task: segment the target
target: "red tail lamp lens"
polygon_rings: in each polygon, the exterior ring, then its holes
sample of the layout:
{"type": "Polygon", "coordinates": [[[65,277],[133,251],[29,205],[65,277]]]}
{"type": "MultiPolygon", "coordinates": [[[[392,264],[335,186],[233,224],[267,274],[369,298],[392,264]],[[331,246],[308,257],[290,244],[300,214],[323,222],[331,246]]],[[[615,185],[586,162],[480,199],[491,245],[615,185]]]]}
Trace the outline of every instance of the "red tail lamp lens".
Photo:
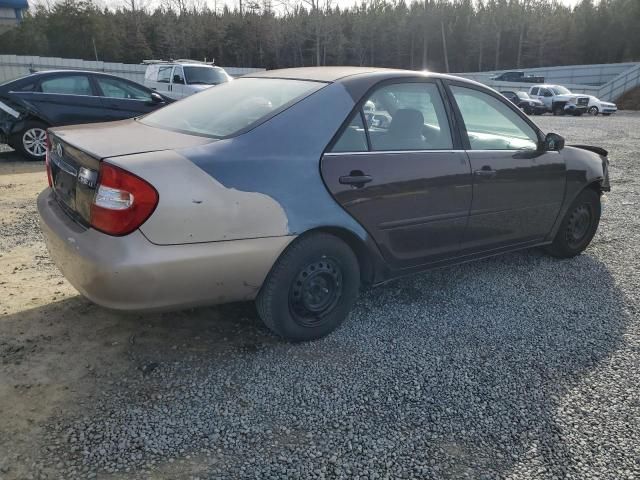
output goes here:
{"type": "Polygon", "coordinates": [[[121,236],[129,234],[138,228],[146,221],[156,208],[159,198],[158,194],[154,187],[139,177],[125,170],[105,162],[101,162],[99,177],[99,183],[91,209],[91,226],[110,235],[121,236]]]}

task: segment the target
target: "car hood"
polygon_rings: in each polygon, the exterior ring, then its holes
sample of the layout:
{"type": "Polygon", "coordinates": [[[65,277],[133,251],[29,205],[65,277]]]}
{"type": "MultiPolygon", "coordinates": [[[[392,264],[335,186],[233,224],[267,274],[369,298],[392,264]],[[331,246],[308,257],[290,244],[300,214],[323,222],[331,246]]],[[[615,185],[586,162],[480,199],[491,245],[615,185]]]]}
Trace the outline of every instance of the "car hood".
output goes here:
{"type": "Polygon", "coordinates": [[[139,153],[186,148],[213,142],[215,139],[172,131],[146,125],[133,118],[128,120],[80,125],[57,127],[50,129],[53,133],[65,142],[96,158],[101,159],[139,153]]]}
{"type": "Polygon", "coordinates": [[[576,94],[570,93],[572,94],[566,94],[556,95],[556,99],[569,99],[583,97],[588,97],[588,95],[580,94],[576,94]]]}

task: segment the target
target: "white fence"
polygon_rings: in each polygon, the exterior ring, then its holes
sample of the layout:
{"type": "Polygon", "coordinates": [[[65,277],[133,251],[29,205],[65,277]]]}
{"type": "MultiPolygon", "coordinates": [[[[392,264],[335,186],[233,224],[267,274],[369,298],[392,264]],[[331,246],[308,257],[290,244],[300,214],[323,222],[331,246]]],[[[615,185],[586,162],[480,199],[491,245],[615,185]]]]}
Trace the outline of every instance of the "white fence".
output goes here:
{"type": "MultiPolygon", "coordinates": [[[[129,64],[95,61],[88,61],[77,59],[69,59],[54,57],[0,55],[0,83],[22,77],[34,71],[61,69],[86,70],[103,72],[143,83],[146,66],[141,64],[129,64]]],[[[235,77],[265,69],[257,68],[222,67],[231,75],[235,77]]]]}
{"type": "MultiPolygon", "coordinates": [[[[595,96],[605,101],[614,101],[628,91],[640,85],[640,62],[627,63],[583,65],[521,69],[526,75],[545,76],[545,83],[562,85],[575,93],[583,93],[595,96]]],[[[505,82],[491,80],[491,77],[509,70],[504,71],[460,73],[456,75],[471,79],[487,85],[499,91],[509,90],[514,91],[527,91],[532,84],[521,82],[505,82]]]]}

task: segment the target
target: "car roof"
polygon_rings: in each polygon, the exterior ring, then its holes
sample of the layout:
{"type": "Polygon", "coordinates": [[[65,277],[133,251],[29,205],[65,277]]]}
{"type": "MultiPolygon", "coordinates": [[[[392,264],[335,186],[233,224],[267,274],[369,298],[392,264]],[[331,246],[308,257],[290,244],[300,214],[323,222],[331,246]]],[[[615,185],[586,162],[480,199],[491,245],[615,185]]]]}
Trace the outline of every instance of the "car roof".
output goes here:
{"type": "Polygon", "coordinates": [[[100,75],[112,77],[122,78],[108,73],[88,70],[82,70],[68,69],[66,70],[60,69],[56,70],[46,70],[35,72],[23,77],[12,80],[13,81],[21,80],[25,80],[31,78],[35,78],[41,76],[60,74],[87,74],[100,75]]]}
{"type": "Polygon", "coordinates": [[[339,82],[348,78],[352,78],[356,76],[361,78],[368,77],[376,77],[382,79],[386,78],[411,77],[421,76],[427,78],[444,78],[456,80],[480,86],[486,87],[485,85],[465,78],[444,74],[437,73],[423,70],[424,71],[370,67],[335,66],[337,67],[304,67],[261,71],[243,75],[246,78],[275,78],[305,80],[325,82],[339,82]]]}

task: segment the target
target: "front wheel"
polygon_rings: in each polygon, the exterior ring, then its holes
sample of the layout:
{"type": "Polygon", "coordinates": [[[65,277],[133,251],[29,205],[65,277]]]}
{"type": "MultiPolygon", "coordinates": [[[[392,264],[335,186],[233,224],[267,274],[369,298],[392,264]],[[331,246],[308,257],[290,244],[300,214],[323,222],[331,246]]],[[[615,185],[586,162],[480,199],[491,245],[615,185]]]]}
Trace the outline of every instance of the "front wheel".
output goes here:
{"type": "Polygon", "coordinates": [[[24,127],[20,132],[13,134],[10,143],[22,156],[29,160],[42,161],[45,159],[46,149],[46,133],[47,125],[39,121],[30,120],[25,123],[24,127]]]}
{"type": "Polygon", "coordinates": [[[360,271],[358,261],[355,254],[347,244],[333,235],[318,232],[306,235],[295,241],[280,257],[265,281],[256,300],[257,310],[264,323],[275,333],[291,341],[306,341],[318,339],[330,333],[340,326],[351,310],[357,298],[360,284],[360,271]]]}
{"type": "Polygon", "coordinates": [[[552,244],[546,247],[546,251],[553,256],[560,258],[570,258],[579,254],[585,250],[593,238],[598,228],[601,212],[601,208],[600,195],[595,191],[591,189],[587,189],[580,193],[571,205],[564,217],[552,244]]]}
{"type": "Polygon", "coordinates": [[[597,116],[599,114],[599,110],[597,106],[593,106],[589,108],[588,113],[593,116],[597,116]]]}
{"type": "Polygon", "coordinates": [[[561,116],[564,115],[565,111],[564,110],[564,105],[558,104],[557,104],[553,106],[552,111],[553,115],[557,116],[561,116]]]}

